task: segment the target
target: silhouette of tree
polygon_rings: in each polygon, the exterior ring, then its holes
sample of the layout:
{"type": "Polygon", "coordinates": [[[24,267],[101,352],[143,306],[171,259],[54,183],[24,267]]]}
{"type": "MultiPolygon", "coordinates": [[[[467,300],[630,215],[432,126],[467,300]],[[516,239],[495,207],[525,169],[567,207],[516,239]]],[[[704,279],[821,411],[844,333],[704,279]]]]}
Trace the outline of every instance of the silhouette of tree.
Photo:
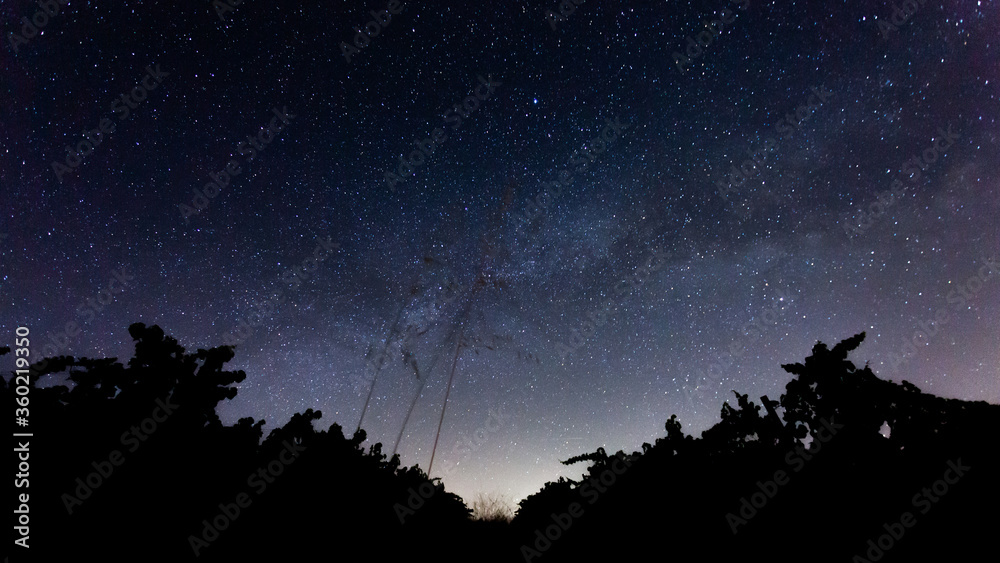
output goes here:
{"type": "MultiPolygon", "coordinates": [[[[589,464],[579,481],[560,477],[521,501],[509,524],[496,499],[478,498],[471,507],[418,466],[402,467],[398,455],[386,456],[380,442],[363,449],[367,434],[359,428],[348,438],[338,422],[319,431],[320,410],[307,409],[265,434],[265,421],[246,417],[227,427],[215,413],[222,400],[234,398],[245,372],[225,370],[236,349],[224,346],[188,352],[158,327],[135,324],[128,328],[136,346],[129,362],[61,356],[34,363],[29,369],[32,433],[44,437],[44,447],[31,449],[32,523],[36,530],[59,530],[59,540],[36,547],[43,560],[99,555],[107,561],[132,561],[138,556],[167,561],[293,560],[323,554],[343,560],[521,561],[520,547],[561,531],[542,554],[542,562],[619,560],[626,544],[681,560],[728,560],[766,552],[769,561],[848,561],[867,550],[907,510],[918,520],[878,561],[977,560],[992,547],[993,513],[1000,502],[1000,460],[995,443],[1000,406],[935,397],[904,380],[900,384],[879,379],[867,365],[858,370],[846,357],[865,340],[862,332],[829,348],[819,341],[804,362],[781,366],[792,376],[778,402],[762,396],[758,404],[735,390],[736,404],[722,403],[720,421],[696,438],[685,434],[675,414],[666,421],[663,436],[642,444],[641,452],[608,454],[604,448],[570,457],[563,465],[589,464]],[[884,423],[892,429],[889,439],[878,433],[884,423]],[[574,502],[580,515],[567,519],[574,502]],[[37,387],[42,377],[55,384],[37,387]],[[929,512],[916,502],[925,498],[929,512]]],[[[0,397],[12,402],[14,382],[0,378],[0,397]]]]}

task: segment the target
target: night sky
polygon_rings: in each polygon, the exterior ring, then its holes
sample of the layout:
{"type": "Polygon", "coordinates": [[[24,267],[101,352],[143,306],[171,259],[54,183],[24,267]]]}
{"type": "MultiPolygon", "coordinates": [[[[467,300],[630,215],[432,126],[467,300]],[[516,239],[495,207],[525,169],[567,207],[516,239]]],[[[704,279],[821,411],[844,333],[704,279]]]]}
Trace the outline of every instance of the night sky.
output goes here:
{"type": "Polygon", "coordinates": [[[232,368],[248,372],[236,398],[219,407],[223,423],[264,417],[266,433],[309,407],[323,411],[321,430],[337,421],[350,434],[358,424],[374,371],[379,374],[362,427],[391,454],[412,403],[398,449],[404,465],[428,466],[452,368],[454,373],[432,474],[467,499],[482,490],[521,499],[561,475],[580,476],[558,461],[600,447],[631,452],[663,435],[671,413],[695,436],[715,422],[732,389],[777,400],[791,376],[779,364],[804,360],[818,339],[831,344],[865,330],[868,337],[851,358],[887,380],[906,380],[940,396],[1000,403],[1000,281],[999,8],[995,2],[913,2],[909,17],[880,2],[563,2],[496,2],[245,2],[231,9],[220,1],[99,3],[72,0],[43,18],[36,3],[20,0],[1,5],[0,102],[0,344],[11,345],[17,325],[29,326],[44,355],[131,358],[130,323],[157,324],[189,350],[236,343],[232,368]]]}

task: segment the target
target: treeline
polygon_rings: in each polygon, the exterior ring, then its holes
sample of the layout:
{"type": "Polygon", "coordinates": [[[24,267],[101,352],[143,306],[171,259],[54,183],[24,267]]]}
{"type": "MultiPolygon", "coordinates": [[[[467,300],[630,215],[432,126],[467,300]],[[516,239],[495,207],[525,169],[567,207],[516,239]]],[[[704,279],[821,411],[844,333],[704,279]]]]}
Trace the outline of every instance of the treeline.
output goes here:
{"type": "MultiPolygon", "coordinates": [[[[91,554],[105,561],[234,561],[300,560],[319,553],[341,561],[387,560],[435,547],[446,554],[455,548],[467,553],[476,538],[463,500],[429,480],[419,467],[401,467],[398,456],[386,457],[378,443],[364,451],[364,430],[346,438],[339,424],[317,432],[313,424],[322,414],[309,408],[263,438],[265,421],[244,418],[232,426],[223,426],[214,410],[220,401],[237,396],[233,384],[245,380],[246,373],[223,368],[235,355],[231,346],[188,352],[158,327],[135,324],[128,329],[135,342],[135,355],[125,366],[113,358],[96,360],[61,357],[35,364],[30,379],[31,478],[29,487],[31,518],[30,553],[12,552],[14,562],[28,555],[47,561],[91,554]],[[66,373],[72,384],[38,388],[35,384],[41,376],[66,373]],[[419,509],[406,513],[412,492],[433,493],[412,501],[419,509]]],[[[14,413],[12,381],[0,385],[0,396],[14,413]]]]}
{"type": "Polygon", "coordinates": [[[642,445],[642,452],[607,454],[601,450],[562,463],[591,462],[580,481],[559,479],[523,501],[513,525],[522,561],[608,561],[624,557],[676,561],[719,561],[749,558],[768,561],[901,562],[942,560],[979,561],[992,549],[1000,496],[996,434],[1000,426],[1000,407],[986,403],[949,400],[927,394],[905,380],[900,384],[879,379],[867,366],[859,370],[846,356],[865,340],[863,332],[830,348],[818,342],[805,362],[781,366],[794,376],[777,402],[762,396],[760,405],[734,391],[737,406],[722,405],[722,420],[696,439],[683,433],[675,416],[665,424],[666,437],[642,445]],[[563,516],[575,502],[583,515],[569,519],[563,516]]]}
{"type": "MultiPolygon", "coordinates": [[[[376,443],[365,450],[363,429],[348,438],[337,424],[316,432],[320,412],[309,409],[264,436],[265,421],[246,418],[224,427],[214,411],[221,400],[234,398],[245,373],[223,368],[235,356],[232,346],[188,352],[158,327],[135,324],[128,329],[135,342],[135,355],[125,366],[115,359],[53,358],[34,364],[30,378],[31,462],[31,555],[44,558],[94,555],[106,560],[297,560],[318,556],[340,561],[588,561],[661,558],[682,561],[750,557],[776,561],[921,561],[936,558],[975,560],[980,549],[989,549],[1000,493],[996,439],[1000,406],[932,397],[911,384],[882,381],[867,367],[858,370],[846,356],[863,342],[864,332],[829,348],[818,342],[805,363],[781,366],[794,376],[777,402],[763,396],[760,405],[735,392],[737,406],[722,405],[722,420],[697,439],[684,433],[675,415],[665,423],[666,436],[631,453],[607,454],[603,449],[567,459],[565,465],[589,464],[579,480],[560,478],[523,500],[512,523],[473,521],[465,502],[417,467],[403,467],[376,443]],[[39,377],[65,373],[72,384],[37,388],[39,377]]],[[[0,381],[0,395],[13,409],[12,381],[0,381]]]]}

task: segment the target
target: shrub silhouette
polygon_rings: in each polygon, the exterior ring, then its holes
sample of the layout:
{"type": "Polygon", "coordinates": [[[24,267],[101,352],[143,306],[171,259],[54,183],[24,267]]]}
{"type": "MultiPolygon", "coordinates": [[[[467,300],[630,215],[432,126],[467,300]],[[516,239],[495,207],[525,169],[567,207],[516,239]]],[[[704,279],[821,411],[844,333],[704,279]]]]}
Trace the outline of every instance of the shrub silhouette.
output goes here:
{"type": "MultiPolygon", "coordinates": [[[[133,560],[137,554],[151,560],[232,560],[311,555],[317,549],[346,560],[407,554],[428,542],[457,543],[446,534],[467,524],[468,509],[454,493],[438,491],[402,526],[392,508],[429,479],[419,467],[400,467],[398,456],[388,459],[378,443],[363,452],[364,430],[347,439],[337,423],[325,431],[316,431],[313,424],[322,414],[311,409],[294,415],[283,427],[272,430],[262,441],[264,421],[245,417],[229,428],[221,424],[214,410],[220,401],[237,396],[233,385],[246,379],[243,371],[226,371],[223,365],[235,356],[233,348],[225,346],[189,353],[158,327],[135,324],[128,329],[135,342],[135,356],[124,366],[116,358],[96,360],[61,357],[33,365],[30,376],[31,426],[31,476],[32,552],[46,558],[95,553],[111,560],[133,560]],[[243,492],[251,501],[195,558],[191,537],[201,539],[206,525],[243,492]],[[295,460],[264,480],[257,472],[278,467],[287,443],[304,449],[295,460]],[[38,378],[67,372],[67,383],[50,387],[37,387],[38,378]],[[157,401],[176,406],[167,417],[157,401]],[[129,433],[136,427],[142,438],[129,433]],[[163,421],[150,423],[154,414],[163,421]]],[[[0,394],[12,404],[13,386],[4,381],[0,394]]]]}
{"type": "Polygon", "coordinates": [[[899,384],[878,379],[867,366],[859,370],[846,357],[865,340],[863,331],[831,348],[818,342],[804,362],[781,366],[794,376],[778,402],[762,396],[760,406],[734,390],[737,407],[723,403],[720,422],[703,432],[699,439],[684,435],[675,415],[666,424],[667,435],[628,457],[633,465],[591,505],[581,501],[580,488],[606,468],[609,458],[602,449],[568,459],[565,464],[588,461],[593,464],[579,481],[561,478],[523,501],[515,521],[513,548],[535,548],[536,532],[553,523],[550,515],[564,513],[571,502],[583,503],[584,512],[559,539],[532,561],[575,561],[620,558],[626,548],[683,561],[762,557],[770,561],[858,561],[885,530],[883,524],[898,522],[903,511],[914,513],[917,522],[879,561],[920,561],[940,558],[980,560],[977,552],[992,549],[991,531],[1000,495],[995,476],[999,460],[991,439],[1000,421],[1000,406],[947,399],[923,393],[906,380],[899,384]],[[959,460],[973,468],[925,515],[914,507],[913,497],[942,477],[949,460],[959,460]],[[785,472],[786,484],[769,489],[775,494],[734,532],[726,514],[739,515],[741,500],[761,491],[780,469],[785,472]],[[892,429],[888,440],[878,432],[884,423],[892,429]],[[831,438],[826,423],[842,426],[831,438]],[[807,443],[818,450],[800,449],[807,443]]]}
{"type": "Polygon", "coordinates": [[[478,521],[495,524],[509,524],[513,517],[513,512],[508,498],[500,493],[480,493],[473,499],[471,508],[473,513],[473,518],[478,521]]]}
{"type": "MultiPolygon", "coordinates": [[[[531,561],[592,561],[621,558],[626,549],[682,560],[719,560],[763,554],[774,561],[855,561],[905,510],[915,514],[917,523],[878,561],[911,561],[944,558],[979,561],[978,552],[989,550],[999,496],[995,439],[1000,406],[935,397],[904,381],[900,384],[879,379],[867,366],[858,370],[846,357],[865,340],[862,332],[832,347],[818,342],[804,362],[781,366],[793,377],[778,401],[761,396],[759,404],[734,390],[736,405],[722,404],[720,421],[697,438],[685,434],[675,414],[664,423],[665,436],[641,445],[642,452],[608,454],[603,448],[566,459],[564,465],[588,464],[579,481],[562,477],[521,501],[514,519],[473,520],[464,501],[418,467],[401,467],[398,455],[386,456],[380,442],[363,449],[366,433],[359,428],[348,438],[339,423],[317,432],[321,412],[308,409],[265,435],[263,419],[241,418],[234,426],[222,426],[215,409],[221,401],[234,398],[245,373],[224,369],[236,352],[228,346],[188,352],[158,327],[135,324],[128,329],[135,342],[135,356],[124,365],[115,359],[55,357],[33,365],[30,373],[32,553],[45,559],[98,554],[105,560],[297,560],[318,555],[338,560],[524,561],[522,545],[533,549],[538,536],[575,502],[584,513],[531,561]],[[950,459],[972,468],[924,513],[915,508],[913,497],[942,477],[950,459]],[[771,491],[750,516],[740,502],[764,490],[771,491]],[[40,377],[67,379],[50,387],[37,387],[40,377]],[[784,470],[787,484],[770,486],[784,470]],[[892,431],[887,439],[878,432],[886,423],[892,431]],[[236,513],[238,499],[251,501],[236,513]],[[601,494],[583,495],[588,485],[601,494]]],[[[14,382],[0,379],[0,395],[12,404],[14,382]]]]}

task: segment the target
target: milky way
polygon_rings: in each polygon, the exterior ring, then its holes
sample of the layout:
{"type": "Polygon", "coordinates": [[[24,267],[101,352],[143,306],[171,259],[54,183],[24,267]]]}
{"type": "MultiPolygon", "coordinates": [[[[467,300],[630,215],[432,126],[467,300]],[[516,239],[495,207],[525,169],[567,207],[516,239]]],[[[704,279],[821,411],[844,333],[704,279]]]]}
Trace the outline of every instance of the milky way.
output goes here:
{"type": "Polygon", "coordinates": [[[236,344],[232,368],[247,370],[237,398],[219,406],[225,424],[246,416],[267,419],[266,431],[311,407],[352,433],[375,381],[363,423],[370,439],[427,470],[450,376],[454,372],[432,473],[461,495],[497,491],[519,500],[560,475],[577,476],[557,461],[600,447],[631,452],[665,434],[664,423],[674,413],[695,436],[714,422],[732,390],[777,399],[790,377],[779,365],[803,360],[818,339],[831,344],[864,330],[868,337],[851,358],[883,377],[947,397],[1000,402],[998,185],[998,7],[995,2],[904,3],[901,8],[870,2],[506,2],[499,6],[464,2],[244,2],[237,6],[218,1],[188,7],[152,2],[117,6],[70,2],[51,15],[29,1],[3,3],[0,258],[0,332],[8,342],[19,324],[46,338],[45,354],[131,358],[130,323],[158,324],[188,349],[236,344]]]}

